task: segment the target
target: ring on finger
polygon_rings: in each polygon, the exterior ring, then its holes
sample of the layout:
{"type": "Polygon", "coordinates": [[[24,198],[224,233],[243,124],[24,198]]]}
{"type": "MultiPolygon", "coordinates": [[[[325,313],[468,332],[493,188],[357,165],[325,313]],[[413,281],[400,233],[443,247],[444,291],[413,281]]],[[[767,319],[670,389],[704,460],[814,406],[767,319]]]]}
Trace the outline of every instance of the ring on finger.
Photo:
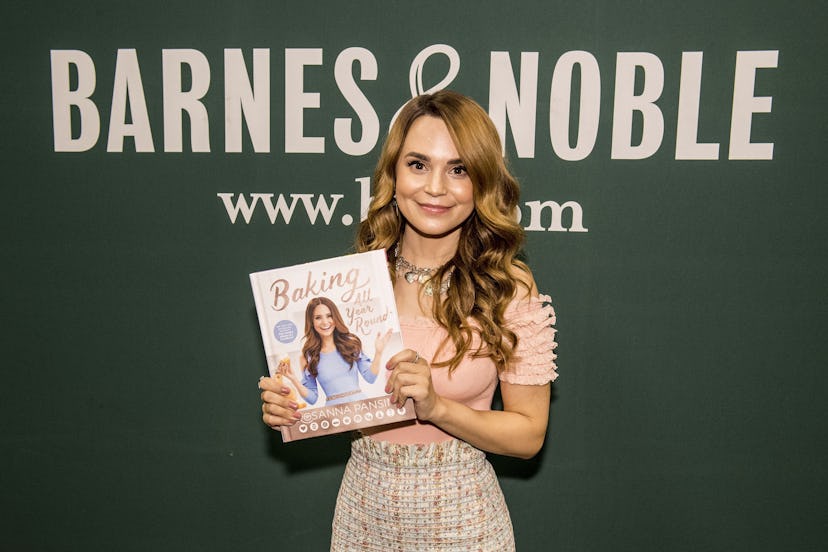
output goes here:
{"type": "Polygon", "coordinates": [[[420,356],[419,352],[415,351],[415,357],[413,361],[411,362],[415,364],[419,362],[420,356]]]}

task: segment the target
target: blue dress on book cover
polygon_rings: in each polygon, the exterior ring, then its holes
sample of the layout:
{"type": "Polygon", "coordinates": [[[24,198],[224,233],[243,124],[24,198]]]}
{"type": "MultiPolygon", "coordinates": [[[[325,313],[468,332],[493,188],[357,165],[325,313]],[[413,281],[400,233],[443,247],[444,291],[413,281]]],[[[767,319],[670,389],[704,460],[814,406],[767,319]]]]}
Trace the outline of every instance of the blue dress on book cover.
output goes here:
{"type": "Polygon", "coordinates": [[[329,406],[367,398],[360,388],[359,383],[359,373],[369,385],[376,380],[377,374],[372,373],[371,366],[372,361],[364,353],[360,354],[354,365],[349,365],[342,357],[337,350],[329,352],[320,352],[319,362],[317,366],[318,375],[314,378],[306,368],[303,373],[302,383],[310,393],[303,399],[310,404],[315,404],[318,399],[318,384],[322,387],[327,399],[325,405],[329,406]]]}

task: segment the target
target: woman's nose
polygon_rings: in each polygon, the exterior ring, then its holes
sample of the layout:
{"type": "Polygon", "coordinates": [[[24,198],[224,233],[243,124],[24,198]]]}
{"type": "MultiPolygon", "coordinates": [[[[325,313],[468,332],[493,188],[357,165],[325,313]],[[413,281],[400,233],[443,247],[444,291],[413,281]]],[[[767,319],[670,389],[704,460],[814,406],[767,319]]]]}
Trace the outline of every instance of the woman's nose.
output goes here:
{"type": "Polygon", "coordinates": [[[446,193],[446,183],[445,181],[446,175],[438,171],[433,171],[429,176],[425,188],[425,192],[433,196],[438,196],[446,193]]]}

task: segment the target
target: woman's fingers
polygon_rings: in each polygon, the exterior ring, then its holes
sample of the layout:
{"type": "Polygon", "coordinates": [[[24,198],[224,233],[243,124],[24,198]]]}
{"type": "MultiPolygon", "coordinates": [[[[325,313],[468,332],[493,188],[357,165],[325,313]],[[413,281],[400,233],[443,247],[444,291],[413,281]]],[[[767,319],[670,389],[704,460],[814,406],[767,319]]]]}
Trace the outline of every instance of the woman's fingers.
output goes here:
{"type": "Polygon", "coordinates": [[[298,410],[298,406],[296,402],[288,398],[290,391],[288,387],[273,378],[262,378],[259,382],[258,387],[262,390],[261,394],[262,406],[262,418],[264,423],[269,426],[274,428],[280,426],[293,424],[302,417],[298,410]]]}
{"type": "Polygon", "coordinates": [[[411,398],[416,401],[419,401],[427,398],[431,390],[430,373],[429,367],[425,364],[415,364],[411,362],[400,362],[391,372],[385,390],[392,395],[392,400],[396,405],[401,406],[407,398],[411,398]]]}
{"type": "Polygon", "coordinates": [[[427,362],[415,351],[411,349],[403,349],[394,355],[387,361],[386,365],[388,369],[392,370],[396,369],[399,364],[404,362],[408,363],[427,364],[427,362]]]}
{"type": "Polygon", "coordinates": [[[282,390],[287,388],[282,382],[275,378],[263,377],[259,379],[258,385],[259,389],[263,391],[281,392],[285,393],[282,390]]]}
{"type": "Polygon", "coordinates": [[[417,351],[409,349],[400,352],[388,362],[389,375],[385,391],[391,395],[391,399],[396,405],[401,407],[407,398],[412,398],[418,419],[429,420],[439,402],[439,397],[434,390],[431,378],[431,369],[427,360],[422,358],[417,351]]]}
{"type": "Polygon", "coordinates": [[[299,420],[295,417],[297,413],[290,411],[287,409],[281,409],[277,411],[283,414],[273,414],[270,412],[276,410],[273,406],[263,405],[263,410],[262,419],[264,424],[274,429],[283,426],[290,426],[296,423],[299,420]]]}
{"type": "Polygon", "coordinates": [[[264,423],[269,426],[274,428],[279,426],[292,425],[301,418],[301,414],[291,405],[285,406],[273,403],[263,403],[262,408],[262,418],[264,423]]]}

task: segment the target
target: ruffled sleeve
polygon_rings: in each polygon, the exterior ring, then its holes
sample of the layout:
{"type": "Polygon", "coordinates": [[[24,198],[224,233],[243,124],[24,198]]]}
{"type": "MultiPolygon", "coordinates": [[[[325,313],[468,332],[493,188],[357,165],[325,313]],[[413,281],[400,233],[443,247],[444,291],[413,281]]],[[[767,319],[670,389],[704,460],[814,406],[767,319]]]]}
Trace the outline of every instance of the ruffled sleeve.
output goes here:
{"type": "Polygon", "coordinates": [[[555,360],[557,356],[554,351],[557,346],[555,339],[556,330],[552,326],[556,321],[555,312],[550,303],[551,299],[547,294],[511,302],[505,313],[505,323],[518,336],[518,344],[509,365],[499,375],[499,379],[503,382],[522,385],[543,385],[557,378],[555,360]]]}

